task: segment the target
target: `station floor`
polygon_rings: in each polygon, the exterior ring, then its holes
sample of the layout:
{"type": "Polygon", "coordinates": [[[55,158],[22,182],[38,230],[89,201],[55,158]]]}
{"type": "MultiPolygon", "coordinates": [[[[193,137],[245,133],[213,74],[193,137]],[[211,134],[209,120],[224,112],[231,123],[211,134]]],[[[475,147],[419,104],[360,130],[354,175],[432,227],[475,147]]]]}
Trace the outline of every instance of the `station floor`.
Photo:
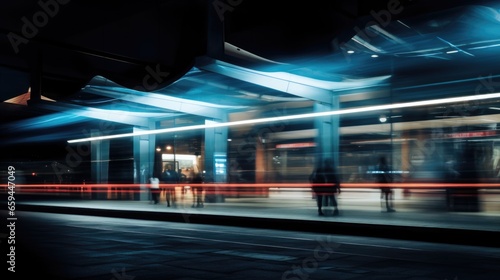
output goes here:
{"type": "Polygon", "coordinates": [[[203,207],[193,207],[193,195],[189,190],[177,190],[175,203],[167,208],[165,192],[160,195],[160,204],[154,204],[148,199],[136,200],[112,197],[106,200],[76,199],[17,199],[17,210],[129,218],[134,219],[170,221],[185,223],[192,223],[226,225],[285,230],[290,230],[376,237],[493,247],[500,247],[500,241],[497,237],[500,233],[500,195],[495,192],[489,193],[481,193],[479,200],[481,207],[479,211],[454,211],[446,208],[446,201],[443,194],[438,192],[414,192],[409,195],[396,194],[393,202],[396,212],[385,212],[381,206],[380,195],[376,190],[350,190],[342,192],[337,198],[340,215],[332,216],[332,207],[324,207],[325,216],[318,215],[315,201],[310,191],[280,189],[271,191],[264,197],[229,197],[216,202],[205,202],[203,207]]]}

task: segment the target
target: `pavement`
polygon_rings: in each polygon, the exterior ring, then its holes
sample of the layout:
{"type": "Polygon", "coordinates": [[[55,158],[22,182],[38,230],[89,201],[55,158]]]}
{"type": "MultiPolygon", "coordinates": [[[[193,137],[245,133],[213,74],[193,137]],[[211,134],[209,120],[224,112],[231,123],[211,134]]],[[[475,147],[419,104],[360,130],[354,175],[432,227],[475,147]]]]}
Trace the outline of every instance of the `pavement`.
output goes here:
{"type": "Polygon", "coordinates": [[[295,191],[280,190],[271,192],[267,197],[253,197],[225,198],[222,202],[204,203],[203,207],[192,207],[192,197],[188,191],[183,195],[178,193],[175,205],[167,207],[164,194],[161,195],[159,204],[154,204],[148,200],[117,199],[95,200],[86,198],[50,197],[41,196],[17,198],[16,210],[55,213],[61,213],[121,218],[205,224],[224,225],[269,229],[287,230],[359,236],[378,237],[405,240],[491,247],[500,247],[500,239],[497,238],[500,233],[500,199],[498,194],[488,194],[481,197],[482,209],[478,211],[450,211],[446,209],[442,194],[416,193],[410,197],[396,196],[394,201],[396,212],[389,213],[381,210],[379,193],[374,191],[360,192],[343,192],[338,198],[340,215],[332,216],[332,207],[325,207],[326,216],[318,216],[315,202],[308,191],[295,191]]]}
{"type": "Polygon", "coordinates": [[[7,264],[8,268],[15,268],[15,273],[9,271],[3,279],[73,279],[77,280],[144,279],[207,280],[239,279],[243,280],[310,279],[339,279],[362,280],[390,279],[421,280],[468,279],[483,280],[497,279],[500,272],[500,248],[492,248],[378,238],[267,229],[158,221],[19,211],[15,231],[16,248],[3,248],[2,252],[7,252],[12,256],[7,264]]]}

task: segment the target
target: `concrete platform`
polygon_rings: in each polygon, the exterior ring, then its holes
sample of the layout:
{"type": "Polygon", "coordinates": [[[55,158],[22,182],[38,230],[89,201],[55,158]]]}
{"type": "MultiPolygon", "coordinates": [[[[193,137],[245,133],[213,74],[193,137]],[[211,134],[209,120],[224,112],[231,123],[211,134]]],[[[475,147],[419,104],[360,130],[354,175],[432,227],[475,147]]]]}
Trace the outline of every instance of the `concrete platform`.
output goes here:
{"type": "Polygon", "coordinates": [[[160,204],[153,204],[149,201],[119,200],[97,200],[58,198],[44,199],[40,197],[33,199],[18,199],[17,207],[18,211],[30,211],[101,216],[148,220],[171,221],[183,223],[192,223],[226,225],[259,228],[365,236],[420,241],[492,247],[500,247],[500,241],[497,237],[500,232],[500,212],[490,207],[488,211],[472,212],[454,212],[445,210],[440,199],[431,199],[414,196],[410,199],[397,199],[395,203],[397,211],[392,213],[381,211],[380,202],[374,194],[364,195],[362,200],[354,194],[344,194],[338,198],[340,212],[340,216],[331,216],[331,208],[326,207],[326,216],[318,216],[315,203],[308,193],[294,193],[278,192],[264,198],[227,198],[224,202],[214,203],[205,203],[203,208],[193,208],[190,196],[179,196],[174,207],[167,207],[163,197],[160,204]]]}

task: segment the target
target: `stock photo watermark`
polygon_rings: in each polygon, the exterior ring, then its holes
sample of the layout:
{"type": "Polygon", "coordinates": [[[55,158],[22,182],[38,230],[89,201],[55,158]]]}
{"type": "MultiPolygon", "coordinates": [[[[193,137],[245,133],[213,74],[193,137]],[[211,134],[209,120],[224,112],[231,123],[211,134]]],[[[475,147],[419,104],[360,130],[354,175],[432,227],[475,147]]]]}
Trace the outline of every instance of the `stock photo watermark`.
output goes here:
{"type": "Polygon", "coordinates": [[[44,27],[49,24],[52,19],[58,15],[63,5],[67,5],[71,0],[40,0],[36,3],[38,3],[39,8],[31,17],[23,16],[20,20],[22,24],[21,31],[20,33],[12,32],[8,33],[7,37],[15,53],[18,54],[20,51],[20,46],[24,44],[28,44],[30,40],[37,36],[44,27]]]}
{"type": "Polygon", "coordinates": [[[321,238],[317,240],[318,244],[314,250],[312,255],[304,258],[300,264],[294,265],[288,270],[283,273],[281,279],[284,280],[306,280],[310,278],[320,267],[320,263],[325,261],[342,245],[338,243],[333,241],[331,236],[327,236],[323,239],[321,238]]]}
{"type": "MultiPolygon", "coordinates": [[[[481,109],[479,105],[478,101],[473,100],[465,102],[450,104],[447,106],[441,117],[444,120],[451,119],[451,131],[447,132],[442,128],[433,128],[429,139],[420,139],[416,141],[417,153],[424,157],[431,158],[435,153],[437,148],[435,142],[436,139],[470,137],[472,134],[465,132],[461,133],[455,132],[464,124],[459,120],[479,114],[481,109]]],[[[491,75],[478,77],[479,84],[476,86],[474,94],[476,95],[485,94],[491,94],[497,92],[500,88],[500,81],[496,81],[494,76],[490,74],[491,75]]]]}
{"type": "MultiPolygon", "coordinates": [[[[466,102],[462,103],[454,104],[449,105],[443,115],[443,118],[452,117],[466,117],[471,116],[477,113],[480,108],[477,101],[471,101],[466,102]]],[[[474,94],[476,95],[485,94],[489,94],[497,92],[500,88],[500,81],[495,81],[494,79],[495,77],[491,74],[486,77],[480,76],[478,79],[480,83],[476,86],[474,94]]],[[[457,121],[455,125],[460,125],[457,121]]]]}
{"type": "Polygon", "coordinates": [[[127,275],[126,270],[125,268],[122,268],[120,272],[113,268],[111,271],[113,277],[109,279],[111,280],[131,280],[135,279],[136,276],[127,275]]]}
{"type": "MultiPolygon", "coordinates": [[[[237,149],[238,156],[239,160],[233,168],[237,170],[241,169],[241,161],[254,161],[257,150],[257,145],[273,142],[272,135],[274,133],[284,131],[289,121],[282,120],[278,122],[270,122],[267,126],[251,131],[247,134],[242,142],[238,144],[237,149]]],[[[287,116],[286,107],[280,110],[277,108],[273,108],[272,114],[276,117],[287,116]]]]}
{"type": "Polygon", "coordinates": [[[7,179],[7,195],[8,205],[7,209],[8,211],[7,224],[6,226],[8,230],[7,238],[8,250],[7,256],[8,270],[10,272],[16,272],[16,225],[17,219],[15,206],[16,204],[15,200],[16,186],[16,168],[13,166],[8,166],[7,171],[8,176],[7,179]]]}
{"type": "MultiPolygon", "coordinates": [[[[73,169],[81,165],[84,160],[84,158],[91,154],[91,143],[83,142],[84,143],[79,143],[75,146],[68,144],[65,148],[67,152],[65,159],[65,164],[54,162],[52,164],[52,168],[58,179],[61,183],[64,180],[63,175],[67,173],[73,169]]],[[[82,133],[88,137],[95,136],[109,135],[115,128],[114,123],[106,121],[101,121],[98,130],[91,132],[85,129],[82,130],[82,133]]]]}
{"type": "MultiPolygon", "coordinates": [[[[283,120],[279,122],[271,122],[266,125],[255,129],[246,134],[240,143],[235,143],[237,155],[231,162],[228,167],[228,174],[234,178],[240,178],[234,181],[239,181],[240,179],[244,179],[239,171],[245,170],[246,165],[254,160],[257,152],[257,145],[268,143],[273,141],[271,134],[285,130],[288,121],[283,120]]],[[[271,112],[275,117],[286,116],[286,108],[281,109],[275,108],[271,112]]],[[[192,212],[184,208],[182,214],[185,222],[190,223],[190,216],[192,212]]]]}
{"type": "Polygon", "coordinates": [[[500,88],[500,79],[497,75],[497,77],[493,77],[492,73],[490,75],[486,77],[480,76],[479,78],[480,84],[478,85],[477,86],[475,90],[475,94],[492,93],[497,92],[500,88]],[[499,81],[495,81],[494,78],[499,78],[499,81]],[[486,91],[483,90],[485,89],[486,91]]]}
{"type": "Polygon", "coordinates": [[[171,75],[169,74],[171,73],[160,70],[161,66],[162,65],[158,64],[154,68],[149,65],[145,67],[145,70],[147,74],[143,77],[142,81],[142,85],[141,85],[134,87],[135,90],[142,91],[153,91],[159,89],[161,84],[171,75]]]}
{"type": "MultiPolygon", "coordinates": [[[[70,170],[79,166],[83,162],[83,158],[91,154],[91,143],[80,143],[74,146],[68,144],[66,147],[67,155],[66,153],[65,164],[59,163],[53,163],[52,167],[59,181],[63,180],[62,175],[66,173],[70,170]]],[[[161,70],[161,65],[157,64],[154,68],[149,65],[145,67],[145,74],[142,80],[142,85],[137,86],[133,89],[141,91],[152,91],[160,88],[160,86],[170,74],[170,73],[161,70]]],[[[99,124],[98,129],[91,132],[86,129],[82,129],[82,133],[87,137],[110,135],[115,129],[115,124],[111,121],[101,121],[99,124]]],[[[113,108],[107,109],[111,111],[114,109],[123,109],[121,104],[113,104],[113,108]]]]}
{"type": "Polygon", "coordinates": [[[241,4],[245,0],[216,0],[212,2],[214,8],[220,20],[220,21],[224,21],[224,16],[226,12],[233,12],[235,8],[241,4]]]}
{"type": "MultiPolygon", "coordinates": [[[[404,7],[399,0],[389,0],[387,3],[387,8],[382,10],[376,11],[372,10],[370,13],[372,20],[366,23],[363,30],[357,26],[354,27],[355,34],[353,38],[358,38],[368,43],[375,37],[379,36],[379,32],[374,32],[370,30],[370,27],[387,27],[392,21],[393,16],[401,13],[404,9],[404,7]]],[[[349,62],[351,61],[349,50],[346,47],[347,42],[339,42],[339,38],[335,38],[331,44],[334,51],[341,51],[343,54],[345,59],[349,62]]]]}

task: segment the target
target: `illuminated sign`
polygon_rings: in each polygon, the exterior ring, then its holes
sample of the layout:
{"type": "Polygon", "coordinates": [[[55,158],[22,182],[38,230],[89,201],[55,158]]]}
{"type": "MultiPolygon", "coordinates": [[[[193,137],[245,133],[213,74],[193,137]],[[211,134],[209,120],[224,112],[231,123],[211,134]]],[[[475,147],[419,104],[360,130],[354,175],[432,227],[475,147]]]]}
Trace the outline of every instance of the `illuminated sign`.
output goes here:
{"type": "Polygon", "coordinates": [[[303,143],[298,143],[280,144],[276,145],[276,148],[281,149],[299,148],[314,147],[317,145],[313,142],[305,142],[303,143]]]}
{"type": "Polygon", "coordinates": [[[496,131],[477,131],[473,132],[461,132],[455,133],[445,134],[445,138],[464,138],[483,137],[494,136],[497,134],[496,131]]]}

